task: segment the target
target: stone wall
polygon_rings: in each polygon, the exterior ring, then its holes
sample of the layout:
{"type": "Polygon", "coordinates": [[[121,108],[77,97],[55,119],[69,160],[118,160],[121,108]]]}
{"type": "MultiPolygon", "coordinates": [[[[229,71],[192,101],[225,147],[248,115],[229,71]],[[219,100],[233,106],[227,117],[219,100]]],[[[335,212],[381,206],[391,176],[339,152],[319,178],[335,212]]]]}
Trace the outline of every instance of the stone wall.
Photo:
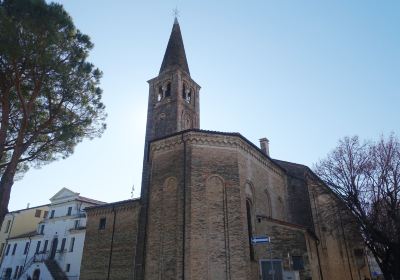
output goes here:
{"type": "Polygon", "coordinates": [[[137,239],[138,223],[138,216],[140,208],[140,204],[139,200],[129,200],[93,207],[87,208],[87,221],[86,234],[80,275],[82,280],[92,280],[113,279],[118,280],[133,279],[134,258],[137,239]],[[101,220],[105,218],[105,223],[103,227],[101,220]]]}

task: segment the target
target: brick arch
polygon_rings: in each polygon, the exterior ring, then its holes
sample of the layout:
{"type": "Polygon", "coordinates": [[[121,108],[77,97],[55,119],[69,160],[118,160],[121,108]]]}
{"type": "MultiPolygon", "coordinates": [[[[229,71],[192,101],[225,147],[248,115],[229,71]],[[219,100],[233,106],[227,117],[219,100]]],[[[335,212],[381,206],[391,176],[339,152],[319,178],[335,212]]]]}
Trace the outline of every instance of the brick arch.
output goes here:
{"type": "Polygon", "coordinates": [[[156,193],[154,189],[153,194],[156,194],[153,200],[155,212],[152,216],[153,221],[152,222],[157,230],[153,240],[156,242],[153,246],[157,248],[158,253],[156,258],[154,258],[155,266],[152,273],[162,279],[176,279],[178,276],[177,264],[178,256],[178,247],[176,241],[179,237],[179,224],[178,220],[179,214],[179,210],[178,181],[176,177],[167,177],[162,184],[156,193]]]}
{"type": "Polygon", "coordinates": [[[264,192],[266,196],[266,207],[267,205],[266,209],[267,213],[266,214],[267,216],[272,217],[273,213],[272,210],[271,197],[270,193],[267,186],[266,188],[265,186],[264,192]]]}
{"type": "Polygon", "coordinates": [[[190,129],[194,127],[194,121],[192,116],[189,112],[185,111],[182,112],[181,121],[181,129],[184,130],[190,129]]]}
{"type": "Polygon", "coordinates": [[[228,231],[227,224],[225,181],[220,175],[211,175],[206,180],[206,189],[205,189],[207,209],[207,233],[208,269],[207,268],[208,274],[207,279],[225,279],[229,268],[226,261],[228,259],[227,255],[229,251],[226,243],[228,231]]]}

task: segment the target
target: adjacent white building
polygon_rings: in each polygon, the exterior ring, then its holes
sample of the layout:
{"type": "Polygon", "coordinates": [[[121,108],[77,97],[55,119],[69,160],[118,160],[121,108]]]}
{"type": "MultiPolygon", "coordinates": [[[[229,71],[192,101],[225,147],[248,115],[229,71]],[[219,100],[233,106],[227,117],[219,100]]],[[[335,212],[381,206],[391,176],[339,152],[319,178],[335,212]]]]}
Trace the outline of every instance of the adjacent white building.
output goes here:
{"type": "Polygon", "coordinates": [[[38,224],[36,231],[28,232],[8,239],[3,256],[2,264],[0,268],[1,274],[1,279],[26,279],[37,280],[41,279],[46,280],[57,279],[79,279],[80,267],[85,236],[86,220],[84,209],[86,207],[102,204],[102,202],[83,197],[67,188],[63,188],[50,199],[49,212],[48,216],[38,224]]]}

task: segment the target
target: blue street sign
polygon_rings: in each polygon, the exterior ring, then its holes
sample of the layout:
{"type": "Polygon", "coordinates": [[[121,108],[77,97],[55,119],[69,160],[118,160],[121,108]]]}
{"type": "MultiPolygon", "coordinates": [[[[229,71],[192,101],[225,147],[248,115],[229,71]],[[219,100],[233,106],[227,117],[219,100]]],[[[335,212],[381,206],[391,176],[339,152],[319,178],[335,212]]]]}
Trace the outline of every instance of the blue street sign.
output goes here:
{"type": "Polygon", "coordinates": [[[270,243],[270,237],[266,236],[254,236],[251,240],[253,244],[257,244],[270,243]]]}

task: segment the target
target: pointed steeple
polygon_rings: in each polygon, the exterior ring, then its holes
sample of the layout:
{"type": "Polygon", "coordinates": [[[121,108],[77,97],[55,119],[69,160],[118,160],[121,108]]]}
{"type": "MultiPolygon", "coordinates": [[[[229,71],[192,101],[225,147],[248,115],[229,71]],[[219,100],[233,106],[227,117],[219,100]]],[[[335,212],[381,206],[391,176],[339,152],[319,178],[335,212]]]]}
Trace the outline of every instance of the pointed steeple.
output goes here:
{"type": "Polygon", "coordinates": [[[174,23],[168,43],[167,47],[160,70],[160,74],[165,71],[170,69],[179,68],[184,71],[190,75],[189,69],[186,57],[183,41],[181,33],[179,24],[177,18],[175,17],[174,23]]]}

